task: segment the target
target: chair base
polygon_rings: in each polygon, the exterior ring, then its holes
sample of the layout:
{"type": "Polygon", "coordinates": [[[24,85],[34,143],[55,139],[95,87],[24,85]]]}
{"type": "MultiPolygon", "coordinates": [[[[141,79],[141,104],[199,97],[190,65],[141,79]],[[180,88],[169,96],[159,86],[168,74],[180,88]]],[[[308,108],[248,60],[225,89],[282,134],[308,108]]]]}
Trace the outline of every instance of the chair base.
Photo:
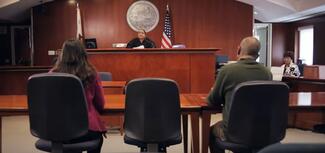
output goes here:
{"type": "Polygon", "coordinates": [[[147,144],[147,146],[145,147],[141,147],[140,150],[141,153],[143,152],[156,153],[166,153],[167,149],[166,151],[166,147],[162,146],[161,146],[158,144],[147,144]]]}
{"type": "Polygon", "coordinates": [[[128,137],[125,134],[124,138],[124,142],[127,144],[134,145],[139,147],[142,149],[139,151],[144,152],[166,152],[166,147],[173,145],[174,145],[178,144],[182,142],[182,136],[180,136],[174,139],[166,140],[168,141],[156,142],[144,142],[128,137]]]}
{"type": "Polygon", "coordinates": [[[254,153],[258,151],[259,150],[257,150],[250,148],[247,146],[241,144],[231,143],[233,142],[222,141],[221,139],[217,138],[216,138],[212,145],[214,145],[214,146],[223,150],[230,150],[235,153],[254,153]]]}
{"type": "MultiPolygon", "coordinates": [[[[99,145],[101,141],[100,139],[94,139],[96,140],[92,140],[78,143],[67,144],[63,144],[63,148],[62,146],[63,151],[61,152],[77,152],[88,151],[96,149],[99,145]]],[[[51,152],[52,150],[52,145],[51,141],[43,140],[44,139],[40,139],[36,141],[35,145],[37,149],[47,152],[51,152]]]]}

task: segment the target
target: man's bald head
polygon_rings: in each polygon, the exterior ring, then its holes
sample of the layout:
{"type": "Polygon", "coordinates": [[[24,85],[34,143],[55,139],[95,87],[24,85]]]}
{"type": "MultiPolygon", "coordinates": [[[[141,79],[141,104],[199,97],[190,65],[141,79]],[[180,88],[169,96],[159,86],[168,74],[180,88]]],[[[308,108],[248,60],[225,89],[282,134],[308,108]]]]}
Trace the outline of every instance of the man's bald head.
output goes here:
{"type": "Polygon", "coordinates": [[[241,41],[240,46],[241,51],[240,56],[251,56],[255,58],[257,58],[259,56],[260,44],[259,40],[258,40],[254,37],[247,37],[245,38],[241,41]]]}

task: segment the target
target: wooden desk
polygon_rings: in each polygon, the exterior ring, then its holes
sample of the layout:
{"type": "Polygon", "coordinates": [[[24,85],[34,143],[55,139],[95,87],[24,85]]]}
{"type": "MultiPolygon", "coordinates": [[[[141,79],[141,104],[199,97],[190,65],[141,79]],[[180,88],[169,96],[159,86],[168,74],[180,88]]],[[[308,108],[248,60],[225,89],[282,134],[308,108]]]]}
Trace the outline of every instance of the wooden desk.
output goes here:
{"type": "Polygon", "coordinates": [[[290,101],[290,108],[288,121],[290,126],[297,128],[309,130],[313,129],[313,126],[317,124],[325,124],[325,113],[324,109],[325,103],[325,92],[301,92],[297,93],[291,93],[290,96],[291,100],[290,101]]]}
{"type": "Polygon", "coordinates": [[[126,84],[126,81],[101,81],[103,89],[104,88],[124,88],[126,84]]]}
{"type": "MultiPolygon", "coordinates": [[[[192,152],[199,153],[200,148],[199,144],[199,117],[201,109],[201,104],[194,100],[190,98],[189,99],[190,95],[181,95],[180,97],[181,103],[181,107],[182,115],[185,119],[183,125],[183,129],[185,133],[183,133],[183,139],[185,150],[187,153],[187,115],[190,115],[191,119],[192,127],[192,152]]],[[[2,116],[24,115],[28,115],[27,100],[27,95],[0,95],[0,123],[2,116]]],[[[102,115],[118,115],[124,113],[125,101],[125,95],[120,94],[118,95],[105,95],[105,109],[102,115]]],[[[0,142],[0,153],[1,153],[1,140],[0,142]]],[[[0,125],[0,132],[2,126],[0,125]]],[[[0,134],[0,138],[2,138],[1,133],[0,134]]]]}
{"type": "MultiPolygon", "coordinates": [[[[108,130],[109,131],[113,129],[118,130],[119,130],[121,135],[123,135],[124,130],[123,127],[124,119],[123,115],[113,115],[115,116],[108,115],[104,115],[106,116],[102,116],[101,118],[108,130]]],[[[101,83],[103,88],[104,94],[124,94],[124,89],[126,85],[126,81],[102,81],[101,83]]]]}
{"type": "MultiPolygon", "coordinates": [[[[219,48],[199,48],[169,49],[151,48],[153,49],[138,49],[101,48],[97,49],[88,49],[87,51],[89,55],[89,61],[95,66],[98,71],[112,72],[115,81],[129,81],[136,78],[147,77],[161,77],[175,80],[178,84],[181,93],[207,93],[214,83],[215,67],[215,55],[219,48]]],[[[2,83],[0,87],[0,95],[26,94],[26,86],[28,77],[34,74],[48,72],[51,68],[51,66],[11,66],[9,67],[0,67],[0,79],[2,83]]]]}
{"type": "Polygon", "coordinates": [[[102,81],[101,84],[102,82],[102,86],[105,94],[122,94],[124,93],[124,89],[126,85],[126,81],[102,81]]]}
{"type": "Polygon", "coordinates": [[[323,65],[305,65],[304,68],[304,73],[303,71],[304,75],[302,75],[306,78],[315,79],[325,79],[325,66],[323,65]]]}
{"type": "MultiPolygon", "coordinates": [[[[323,79],[309,78],[308,79],[306,75],[304,78],[297,78],[283,77],[282,80],[284,82],[290,87],[290,92],[325,92],[325,80],[323,79]]],[[[288,126],[291,127],[303,129],[312,129],[314,125],[320,123],[322,119],[323,113],[320,111],[308,111],[310,112],[302,111],[290,111],[288,119],[288,126]]]]}
{"type": "MultiPolygon", "coordinates": [[[[289,111],[299,111],[312,112],[317,111],[322,113],[321,119],[323,124],[324,122],[325,124],[325,92],[298,92],[294,93],[290,93],[289,102],[289,111]]],[[[211,114],[219,113],[221,112],[220,108],[211,107],[207,106],[207,103],[205,102],[206,94],[200,94],[196,95],[192,94],[193,95],[190,95],[196,102],[202,104],[202,139],[202,148],[201,153],[208,153],[209,135],[210,126],[211,118],[211,114]]]]}
{"type": "Polygon", "coordinates": [[[325,79],[305,78],[299,78],[287,77],[283,77],[282,80],[282,82],[285,82],[290,88],[290,92],[324,92],[325,90],[325,79]]]}
{"type": "Polygon", "coordinates": [[[39,73],[44,73],[49,71],[51,67],[47,66],[32,66],[34,67],[28,66],[11,66],[7,67],[0,67],[0,78],[1,82],[0,89],[0,95],[5,95],[22,94],[26,94],[27,82],[28,79],[31,75],[39,73]]]}
{"type": "Polygon", "coordinates": [[[146,49],[129,49],[107,48],[101,48],[97,49],[88,49],[89,61],[95,66],[98,71],[102,71],[111,72],[114,76],[114,80],[118,80],[129,81],[136,78],[147,77],[162,77],[175,80],[178,84],[181,93],[207,93],[214,83],[215,63],[215,54],[220,49],[214,48],[196,48],[174,49],[162,49],[158,48],[146,49]]]}

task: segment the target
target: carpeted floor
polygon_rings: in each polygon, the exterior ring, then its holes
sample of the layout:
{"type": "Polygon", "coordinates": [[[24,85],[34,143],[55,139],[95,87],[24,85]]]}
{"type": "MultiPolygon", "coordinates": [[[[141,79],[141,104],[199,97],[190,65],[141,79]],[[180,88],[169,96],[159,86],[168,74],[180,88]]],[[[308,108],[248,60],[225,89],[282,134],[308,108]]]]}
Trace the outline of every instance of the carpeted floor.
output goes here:
{"type": "MultiPolygon", "coordinates": [[[[34,146],[36,139],[30,134],[29,129],[28,116],[16,116],[12,117],[4,117],[2,120],[2,153],[41,153],[41,151],[36,150],[34,146]]],[[[138,148],[130,145],[124,144],[123,140],[123,136],[118,133],[110,132],[108,135],[108,139],[104,140],[103,148],[102,149],[102,153],[126,153],[139,152],[138,148]]],[[[310,142],[314,143],[321,142],[325,143],[325,134],[319,134],[313,133],[309,131],[305,131],[296,129],[288,129],[286,137],[283,142],[285,143],[290,142],[310,142]]],[[[168,153],[179,153],[183,152],[183,145],[179,144],[168,148],[168,153]]],[[[212,123],[216,122],[216,121],[220,120],[221,116],[219,115],[212,115],[212,123]]]]}

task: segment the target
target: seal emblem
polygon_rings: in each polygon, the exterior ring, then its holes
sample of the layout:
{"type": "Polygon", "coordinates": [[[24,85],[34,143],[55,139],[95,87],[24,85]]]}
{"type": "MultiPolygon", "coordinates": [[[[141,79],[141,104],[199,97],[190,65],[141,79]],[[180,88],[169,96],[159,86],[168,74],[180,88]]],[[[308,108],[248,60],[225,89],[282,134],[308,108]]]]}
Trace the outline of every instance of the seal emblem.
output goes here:
{"type": "Polygon", "coordinates": [[[147,32],[148,32],[154,29],[157,25],[159,21],[159,12],[155,5],[148,1],[144,0],[140,0],[133,3],[129,8],[127,12],[127,19],[128,25],[135,31],[139,31],[137,30],[143,29],[147,32]]]}

